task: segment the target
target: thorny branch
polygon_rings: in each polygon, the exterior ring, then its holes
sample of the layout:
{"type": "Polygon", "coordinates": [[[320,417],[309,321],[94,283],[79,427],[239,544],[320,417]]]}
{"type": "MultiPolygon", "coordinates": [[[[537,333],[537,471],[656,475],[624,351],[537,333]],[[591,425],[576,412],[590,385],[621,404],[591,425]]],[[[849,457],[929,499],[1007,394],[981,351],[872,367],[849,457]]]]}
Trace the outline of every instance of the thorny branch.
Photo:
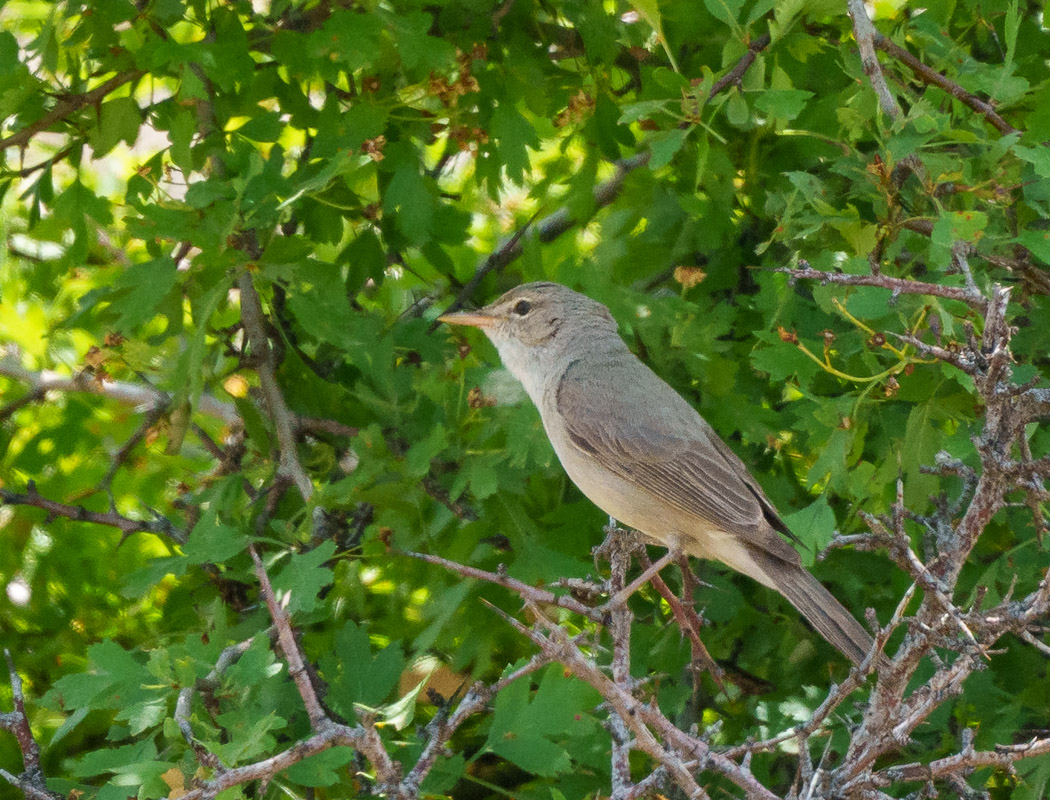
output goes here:
{"type": "Polygon", "coordinates": [[[14,735],[23,758],[23,771],[19,776],[0,768],[0,777],[23,792],[31,800],[61,800],[61,795],[47,789],[45,779],[40,762],[40,749],[31,729],[26,710],[22,682],[9,651],[5,649],[4,654],[7,665],[14,709],[12,712],[0,712],[0,728],[8,731],[14,735]]]}

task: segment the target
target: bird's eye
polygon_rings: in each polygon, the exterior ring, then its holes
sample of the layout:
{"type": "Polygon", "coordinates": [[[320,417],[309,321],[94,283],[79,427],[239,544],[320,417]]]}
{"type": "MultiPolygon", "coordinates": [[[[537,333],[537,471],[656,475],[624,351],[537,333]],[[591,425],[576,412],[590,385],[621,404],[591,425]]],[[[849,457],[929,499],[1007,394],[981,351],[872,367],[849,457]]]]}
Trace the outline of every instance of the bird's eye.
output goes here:
{"type": "Polygon", "coordinates": [[[528,314],[533,306],[526,300],[520,300],[513,308],[513,312],[517,315],[522,317],[528,314]]]}

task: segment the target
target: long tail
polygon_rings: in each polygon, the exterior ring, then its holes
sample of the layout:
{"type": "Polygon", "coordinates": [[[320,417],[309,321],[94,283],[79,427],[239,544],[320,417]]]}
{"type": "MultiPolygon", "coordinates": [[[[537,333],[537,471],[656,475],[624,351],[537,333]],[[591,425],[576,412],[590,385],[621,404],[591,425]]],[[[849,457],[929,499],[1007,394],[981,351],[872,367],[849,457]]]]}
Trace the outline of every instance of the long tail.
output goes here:
{"type": "Polygon", "coordinates": [[[777,569],[768,573],[775,583],[774,588],[787,598],[821,635],[855,664],[859,664],[871,650],[874,639],[861,625],[816,578],[799,565],[780,562],[777,569]]]}

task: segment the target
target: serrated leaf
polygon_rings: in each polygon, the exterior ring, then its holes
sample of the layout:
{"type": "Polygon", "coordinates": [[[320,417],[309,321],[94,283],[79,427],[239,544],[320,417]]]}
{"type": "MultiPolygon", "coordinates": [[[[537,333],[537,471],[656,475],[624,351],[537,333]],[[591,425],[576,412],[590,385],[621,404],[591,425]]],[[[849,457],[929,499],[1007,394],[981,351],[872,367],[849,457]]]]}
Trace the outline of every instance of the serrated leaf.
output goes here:
{"type": "Polygon", "coordinates": [[[189,540],[184,548],[184,554],[192,563],[221,563],[243,551],[247,546],[249,541],[246,534],[221,522],[214,508],[209,508],[196,524],[190,534],[189,540]]]}
{"type": "Polygon", "coordinates": [[[810,568],[815,562],[816,555],[826,547],[834,535],[836,523],[835,516],[823,495],[805,508],[783,517],[784,521],[792,532],[799,538],[804,546],[799,549],[804,565],[810,568]]]}
{"type": "Polygon", "coordinates": [[[941,215],[934,227],[931,238],[934,243],[944,247],[951,247],[955,241],[975,242],[981,237],[988,222],[987,214],[980,211],[955,211],[941,215]]]}
{"type": "Polygon", "coordinates": [[[348,747],[338,746],[313,755],[288,768],[285,774],[289,780],[299,785],[314,788],[325,787],[348,781],[349,775],[345,767],[353,761],[355,751],[348,747]]]}
{"type": "Polygon", "coordinates": [[[318,593],[332,582],[332,570],[323,564],[334,556],[336,546],[333,541],[327,540],[306,553],[296,553],[292,555],[289,563],[273,579],[273,587],[281,599],[287,598],[287,609],[290,614],[313,611],[319,603],[318,593]]]}
{"type": "Polygon", "coordinates": [[[131,332],[149,319],[153,317],[158,307],[174,289],[178,277],[177,266],[170,257],[161,257],[135,266],[125,271],[114,284],[115,289],[127,289],[111,304],[111,310],[118,313],[115,330],[131,332]]]}
{"type": "Polygon", "coordinates": [[[693,128],[676,128],[655,134],[649,141],[652,158],[650,164],[651,169],[659,169],[668,164],[684,144],[693,128]]]}
{"type": "Polygon", "coordinates": [[[91,135],[91,144],[95,158],[100,158],[108,153],[119,143],[123,141],[130,145],[135,144],[142,121],[141,111],[132,97],[122,97],[105,102],[100,106],[97,126],[91,135]]]}

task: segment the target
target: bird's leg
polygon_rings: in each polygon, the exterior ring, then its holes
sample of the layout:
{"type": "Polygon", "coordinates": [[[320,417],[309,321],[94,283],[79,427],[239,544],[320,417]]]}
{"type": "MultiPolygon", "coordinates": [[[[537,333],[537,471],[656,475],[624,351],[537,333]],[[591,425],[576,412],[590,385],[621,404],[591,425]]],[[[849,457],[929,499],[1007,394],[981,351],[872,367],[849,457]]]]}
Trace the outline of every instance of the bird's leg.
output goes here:
{"type": "MultiPolygon", "coordinates": [[[[652,585],[667,603],[679,628],[690,639],[693,662],[708,672],[720,689],[724,692],[723,671],[710,654],[700,638],[699,633],[704,621],[693,607],[691,603],[678,598],[658,574],[652,577],[652,585]]],[[[693,588],[698,582],[691,571],[683,571],[684,597],[691,598],[693,588]]],[[[639,558],[647,572],[650,564],[647,554],[639,558]]],[[[687,559],[682,555],[680,562],[688,569],[687,559]]]]}

